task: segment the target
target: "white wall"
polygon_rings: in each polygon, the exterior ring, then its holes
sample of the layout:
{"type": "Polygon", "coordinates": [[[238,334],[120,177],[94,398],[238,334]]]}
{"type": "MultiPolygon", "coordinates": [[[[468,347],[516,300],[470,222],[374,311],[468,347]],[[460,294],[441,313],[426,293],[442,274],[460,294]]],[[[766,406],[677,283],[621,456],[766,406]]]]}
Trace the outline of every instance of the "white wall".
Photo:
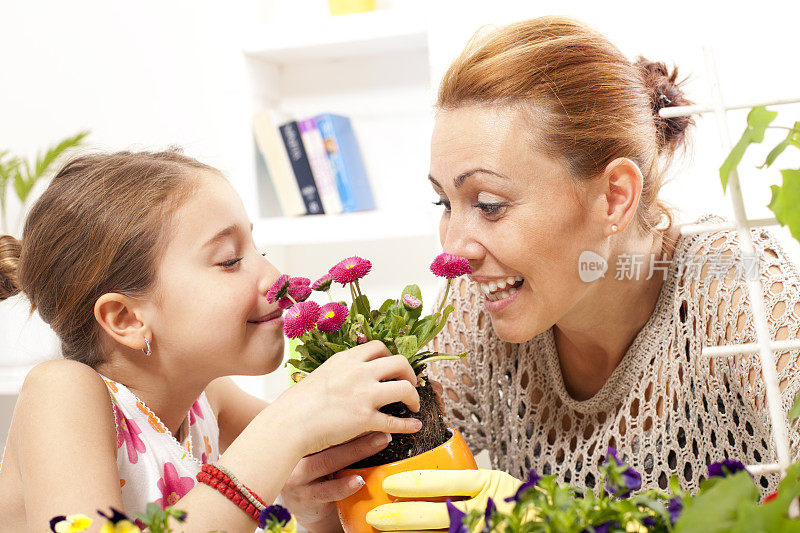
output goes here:
{"type": "MultiPolygon", "coordinates": [[[[324,1],[281,2],[188,0],[126,2],[102,0],[70,2],[36,0],[4,3],[0,36],[0,148],[27,155],[83,128],[91,129],[91,148],[120,149],[163,148],[174,143],[183,146],[186,152],[225,171],[243,198],[251,218],[258,215],[256,186],[252,177],[254,156],[249,125],[253,104],[248,68],[240,47],[250,24],[271,17],[290,17],[302,12],[322,16],[324,1]]],[[[650,2],[560,2],[439,0],[427,3],[430,13],[431,83],[435,86],[442,72],[477,27],[485,23],[500,23],[546,14],[563,14],[577,17],[603,31],[629,56],[643,55],[679,65],[681,74],[693,76],[686,90],[700,103],[709,99],[700,44],[714,42],[725,97],[731,101],[800,95],[800,73],[795,60],[798,3],[772,0],[726,7],[721,13],[698,1],[650,2]]],[[[731,215],[728,201],[722,197],[716,170],[723,157],[712,118],[700,118],[695,138],[696,151],[664,191],[663,197],[684,210],[686,220],[708,211],[731,215]]],[[[56,351],[55,338],[38,318],[27,322],[21,310],[27,303],[19,300],[0,303],[0,366],[51,357],[56,351]]],[[[741,174],[751,216],[768,216],[769,183],[778,180],[777,171],[766,177],[745,171],[741,174]]],[[[384,262],[386,275],[399,285],[415,279],[398,263],[384,262]]],[[[744,113],[730,113],[732,130],[737,134],[744,126],[744,113]]],[[[783,107],[786,116],[800,117],[800,106],[783,107]]],[[[264,380],[250,380],[251,390],[263,392],[264,380]]],[[[426,133],[416,145],[424,151],[426,133]]],[[[798,165],[797,155],[782,161],[798,165]]],[[[424,180],[424,174],[407,178],[424,180]]]]}

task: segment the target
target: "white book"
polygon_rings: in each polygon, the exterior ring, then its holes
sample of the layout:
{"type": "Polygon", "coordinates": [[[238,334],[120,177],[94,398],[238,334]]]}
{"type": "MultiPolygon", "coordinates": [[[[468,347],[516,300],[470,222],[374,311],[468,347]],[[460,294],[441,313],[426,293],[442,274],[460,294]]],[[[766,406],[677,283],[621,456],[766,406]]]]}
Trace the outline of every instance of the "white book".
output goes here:
{"type": "Polygon", "coordinates": [[[306,214],[306,209],[281,137],[278,128],[275,115],[272,110],[264,110],[256,115],[253,120],[253,126],[256,142],[263,159],[278,200],[282,214],[286,216],[296,216],[306,214]]]}
{"type": "Polygon", "coordinates": [[[330,163],[323,139],[314,118],[298,121],[298,126],[306,153],[324,210],[325,214],[340,214],[343,210],[336,182],[336,178],[330,163]]]}

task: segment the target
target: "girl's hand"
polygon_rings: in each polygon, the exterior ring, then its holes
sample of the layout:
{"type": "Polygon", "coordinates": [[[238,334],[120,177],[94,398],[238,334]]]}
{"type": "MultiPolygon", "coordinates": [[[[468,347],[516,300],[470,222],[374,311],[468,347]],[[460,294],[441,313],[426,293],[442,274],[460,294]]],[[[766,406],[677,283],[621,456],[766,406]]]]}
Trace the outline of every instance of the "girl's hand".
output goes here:
{"type": "Polygon", "coordinates": [[[363,479],[355,475],[339,479],[328,479],[328,476],[358,461],[373,455],[386,447],[392,437],[385,433],[369,433],[350,442],[333,447],[302,459],[292,473],[281,492],[283,503],[304,527],[311,532],[342,531],[334,503],[355,493],[363,487],[363,479]]]}
{"type": "Polygon", "coordinates": [[[404,402],[412,412],[419,412],[420,400],[416,388],[418,379],[404,355],[392,355],[381,341],[373,341],[335,354],[323,364],[279,397],[280,408],[290,410],[294,415],[299,425],[294,430],[303,432],[303,455],[309,455],[349,440],[371,431],[386,433],[413,433],[421,429],[421,422],[413,418],[399,418],[380,412],[378,408],[391,403],[404,402]]]}

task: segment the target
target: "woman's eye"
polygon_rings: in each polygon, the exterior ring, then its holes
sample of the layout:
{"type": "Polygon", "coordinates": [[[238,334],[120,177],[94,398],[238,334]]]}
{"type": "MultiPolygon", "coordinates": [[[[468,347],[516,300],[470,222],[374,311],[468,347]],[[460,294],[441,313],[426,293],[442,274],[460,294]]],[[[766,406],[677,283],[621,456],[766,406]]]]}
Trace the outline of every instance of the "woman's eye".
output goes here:
{"type": "Polygon", "coordinates": [[[482,211],[484,215],[490,216],[499,214],[505,206],[506,206],[510,203],[506,201],[506,202],[487,203],[483,202],[478,202],[472,207],[477,207],[482,211]]]}
{"type": "Polygon", "coordinates": [[[445,211],[450,211],[450,202],[447,200],[441,198],[437,201],[432,203],[435,205],[439,206],[443,206],[445,207],[445,211]]]}
{"type": "Polygon", "coordinates": [[[219,264],[225,268],[231,268],[241,261],[243,257],[238,257],[240,258],[233,259],[226,262],[219,264]]]}

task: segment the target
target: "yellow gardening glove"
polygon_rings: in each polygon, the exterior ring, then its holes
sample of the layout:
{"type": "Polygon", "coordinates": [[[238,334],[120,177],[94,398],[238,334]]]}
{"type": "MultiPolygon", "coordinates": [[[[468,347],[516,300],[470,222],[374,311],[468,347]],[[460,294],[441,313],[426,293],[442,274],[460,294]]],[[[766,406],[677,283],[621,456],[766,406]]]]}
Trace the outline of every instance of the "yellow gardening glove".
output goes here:
{"type": "MultiPolygon", "coordinates": [[[[383,482],[383,490],[389,495],[405,498],[423,498],[467,496],[471,499],[453,502],[458,509],[464,512],[474,510],[485,511],[488,498],[492,498],[499,512],[509,512],[513,507],[515,502],[506,502],[505,498],[514,495],[523,482],[502,471],[490,470],[416,470],[395,474],[387,477],[383,482]]],[[[418,501],[409,501],[381,505],[368,512],[366,518],[367,523],[376,529],[383,531],[410,531],[448,528],[450,522],[446,503],[418,501]]]]}

